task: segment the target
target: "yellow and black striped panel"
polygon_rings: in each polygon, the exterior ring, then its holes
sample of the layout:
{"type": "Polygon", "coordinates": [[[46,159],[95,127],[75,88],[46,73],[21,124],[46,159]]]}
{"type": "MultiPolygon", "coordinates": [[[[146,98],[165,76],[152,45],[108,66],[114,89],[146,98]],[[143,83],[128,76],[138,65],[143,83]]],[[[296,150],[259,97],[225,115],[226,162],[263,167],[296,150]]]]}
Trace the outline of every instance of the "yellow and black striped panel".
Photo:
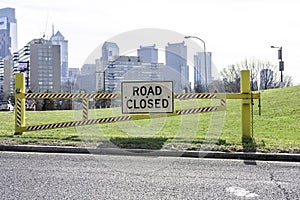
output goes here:
{"type": "Polygon", "coordinates": [[[129,121],[131,118],[131,116],[121,116],[117,117],[112,117],[108,118],[94,119],[78,121],[67,122],[48,124],[32,126],[28,126],[26,127],[26,131],[33,131],[47,129],[61,128],[68,127],[76,126],[89,125],[101,123],[108,123],[120,121],[129,121]]]}

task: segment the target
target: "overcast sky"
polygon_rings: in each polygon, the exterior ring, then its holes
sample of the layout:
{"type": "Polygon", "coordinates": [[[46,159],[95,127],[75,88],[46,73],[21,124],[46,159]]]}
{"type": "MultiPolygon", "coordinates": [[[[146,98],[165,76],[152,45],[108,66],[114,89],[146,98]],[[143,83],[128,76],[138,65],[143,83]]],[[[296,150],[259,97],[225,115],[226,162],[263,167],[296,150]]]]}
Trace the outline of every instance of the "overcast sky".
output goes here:
{"type": "MultiPolygon", "coordinates": [[[[196,35],[205,41],[207,50],[212,52],[212,60],[219,71],[231,64],[239,63],[246,58],[253,58],[267,60],[277,64],[277,49],[270,49],[270,45],[282,46],[285,65],[284,75],[291,75],[295,84],[300,84],[300,0],[294,0],[146,0],[111,0],[107,1],[91,0],[74,0],[70,1],[54,0],[1,0],[0,8],[9,7],[15,8],[18,27],[18,47],[22,48],[26,43],[35,38],[41,38],[45,32],[47,38],[52,35],[52,24],[54,24],[55,31],[59,30],[69,42],[69,67],[81,67],[90,53],[106,40],[125,32],[143,28],[157,28],[175,31],[184,35],[196,35]]],[[[199,42],[199,46],[203,45],[199,42]]]]}

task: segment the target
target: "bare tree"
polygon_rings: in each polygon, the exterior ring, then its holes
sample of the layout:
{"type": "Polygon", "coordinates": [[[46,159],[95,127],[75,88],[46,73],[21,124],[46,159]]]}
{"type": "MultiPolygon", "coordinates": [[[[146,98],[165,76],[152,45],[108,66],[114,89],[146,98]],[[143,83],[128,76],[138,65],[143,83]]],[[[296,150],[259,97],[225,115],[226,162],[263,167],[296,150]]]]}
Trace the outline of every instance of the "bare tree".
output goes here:
{"type": "Polygon", "coordinates": [[[239,92],[240,88],[240,67],[237,65],[231,65],[226,68],[225,68],[221,71],[221,75],[223,79],[224,84],[224,88],[226,92],[239,92]]]}
{"type": "Polygon", "coordinates": [[[251,90],[255,91],[259,89],[267,89],[283,87],[287,87],[292,85],[292,80],[290,76],[285,76],[283,84],[280,81],[280,74],[278,70],[276,65],[268,61],[264,61],[256,59],[245,59],[245,60],[235,65],[231,65],[224,69],[221,73],[224,83],[226,92],[239,92],[240,70],[242,69],[246,69],[250,70],[250,74],[251,90]]]}

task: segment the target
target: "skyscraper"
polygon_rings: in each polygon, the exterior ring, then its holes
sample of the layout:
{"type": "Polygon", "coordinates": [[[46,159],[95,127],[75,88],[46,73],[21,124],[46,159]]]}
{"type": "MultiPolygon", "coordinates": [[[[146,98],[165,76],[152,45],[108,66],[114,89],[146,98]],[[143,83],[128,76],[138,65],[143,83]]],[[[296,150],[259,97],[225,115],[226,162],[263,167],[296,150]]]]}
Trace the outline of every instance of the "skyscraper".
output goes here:
{"type": "Polygon", "coordinates": [[[154,63],[158,63],[158,50],[159,49],[155,48],[155,44],[151,46],[140,46],[140,49],[137,50],[138,56],[139,57],[140,57],[143,62],[154,63]]]}
{"type": "MultiPolygon", "coordinates": [[[[195,56],[194,54],[194,88],[200,90],[198,89],[202,88],[202,90],[206,90],[208,85],[212,82],[212,65],[211,58],[212,54],[211,52],[197,52],[195,56]],[[206,57],[205,58],[205,53],[206,53],[206,57]]],[[[196,91],[199,92],[201,91],[196,91]]]]}
{"type": "Polygon", "coordinates": [[[118,57],[119,55],[119,48],[117,44],[112,42],[104,42],[103,46],[102,47],[102,55],[101,60],[104,61],[112,61],[118,57]]]}
{"type": "Polygon", "coordinates": [[[80,90],[84,90],[86,92],[95,92],[96,90],[96,64],[84,64],[81,69],[80,74],[77,78],[77,83],[79,87],[80,90]]]}
{"type": "Polygon", "coordinates": [[[54,45],[50,42],[46,40],[40,39],[36,39],[29,42],[30,48],[30,88],[32,91],[41,92],[49,91],[54,92],[61,92],[61,68],[60,45],[54,45]]]}
{"type": "Polygon", "coordinates": [[[105,91],[106,86],[105,83],[105,74],[109,64],[109,62],[114,62],[119,56],[119,48],[117,44],[113,42],[104,42],[103,46],[102,47],[102,56],[101,58],[96,60],[96,90],[99,91],[105,91]]]}
{"type": "Polygon", "coordinates": [[[62,83],[65,83],[67,81],[68,75],[68,40],[65,40],[64,36],[62,35],[60,31],[57,31],[55,35],[53,29],[52,36],[50,37],[50,41],[51,41],[53,45],[60,45],[60,49],[61,63],[61,79],[62,83]]]}
{"type": "Polygon", "coordinates": [[[165,74],[166,80],[170,80],[173,81],[174,89],[174,91],[178,93],[187,92],[189,88],[189,71],[187,63],[187,47],[184,42],[180,43],[168,43],[165,50],[166,60],[166,67],[168,67],[169,68],[167,74],[165,74]]]}
{"type": "Polygon", "coordinates": [[[0,59],[2,59],[7,56],[12,55],[13,52],[17,51],[17,21],[15,17],[15,9],[13,8],[2,8],[4,9],[0,9],[0,59]]]}

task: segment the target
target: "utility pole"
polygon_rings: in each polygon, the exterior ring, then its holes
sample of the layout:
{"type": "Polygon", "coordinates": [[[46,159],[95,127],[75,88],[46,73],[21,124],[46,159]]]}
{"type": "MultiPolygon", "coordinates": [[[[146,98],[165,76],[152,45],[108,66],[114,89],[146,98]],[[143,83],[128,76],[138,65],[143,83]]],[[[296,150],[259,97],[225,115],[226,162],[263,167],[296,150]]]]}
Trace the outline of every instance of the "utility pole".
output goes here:
{"type": "Polygon", "coordinates": [[[281,83],[283,83],[283,77],[284,65],[284,61],[282,59],[282,45],[281,47],[271,46],[271,48],[278,48],[278,54],[279,66],[279,70],[281,73],[281,83]]]}

